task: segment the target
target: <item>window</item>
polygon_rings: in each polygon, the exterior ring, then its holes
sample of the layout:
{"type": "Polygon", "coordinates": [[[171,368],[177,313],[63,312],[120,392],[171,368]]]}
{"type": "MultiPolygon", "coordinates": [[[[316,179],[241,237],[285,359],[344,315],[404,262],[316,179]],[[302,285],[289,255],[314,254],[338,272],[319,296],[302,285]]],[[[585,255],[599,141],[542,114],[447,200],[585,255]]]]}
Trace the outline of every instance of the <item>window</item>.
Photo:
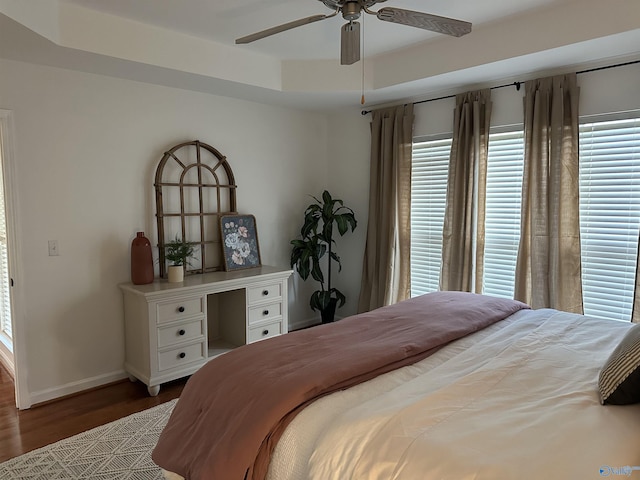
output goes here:
{"type": "Polygon", "coordinates": [[[487,169],[485,236],[485,252],[483,284],[483,293],[499,297],[514,298],[515,271],[520,234],[521,199],[524,150],[524,135],[522,130],[490,134],[487,169]]]}
{"type": "Polygon", "coordinates": [[[418,142],[414,141],[412,155],[411,241],[411,297],[438,290],[442,252],[442,236],[446,198],[448,165],[452,140],[449,138],[441,140],[435,140],[418,142]]]}
{"type": "MultiPolygon", "coordinates": [[[[580,129],[580,213],[584,310],[586,315],[618,320],[629,321],[632,309],[640,220],[640,118],[582,123],[580,129]]],[[[490,134],[488,157],[485,262],[483,292],[492,295],[513,298],[514,277],[520,230],[521,185],[524,151],[522,129],[504,132],[490,134]]],[[[412,206],[411,295],[415,296],[438,289],[449,151],[452,142],[445,140],[415,142],[413,154],[412,206]]]]}
{"type": "Polygon", "coordinates": [[[640,213],[640,118],[586,123],[580,125],[580,211],[584,313],[588,315],[625,321],[629,321],[631,317],[635,279],[640,213]]]}

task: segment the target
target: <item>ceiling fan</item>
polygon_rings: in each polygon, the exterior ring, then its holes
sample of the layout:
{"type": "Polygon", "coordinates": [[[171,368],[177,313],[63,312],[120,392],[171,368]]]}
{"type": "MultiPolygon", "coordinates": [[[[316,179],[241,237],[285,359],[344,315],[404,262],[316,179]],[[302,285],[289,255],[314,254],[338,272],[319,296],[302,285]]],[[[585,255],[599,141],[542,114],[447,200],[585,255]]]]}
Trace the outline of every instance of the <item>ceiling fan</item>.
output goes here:
{"type": "Polygon", "coordinates": [[[375,4],[384,2],[387,0],[319,0],[335,12],[325,15],[319,14],[290,22],[239,38],[234,43],[239,44],[245,44],[301,26],[334,17],[339,13],[349,22],[342,27],[341,34],[341,65],[350,65],[360,60],[360,24],[356,21],[363,11],[368,14],[376,15],[379,20],[420,28],[431,31],[459,37],[471,32],[472,23],[426,13],[391,7],[384,7],[376,12],[369,10],[375,4]]]}

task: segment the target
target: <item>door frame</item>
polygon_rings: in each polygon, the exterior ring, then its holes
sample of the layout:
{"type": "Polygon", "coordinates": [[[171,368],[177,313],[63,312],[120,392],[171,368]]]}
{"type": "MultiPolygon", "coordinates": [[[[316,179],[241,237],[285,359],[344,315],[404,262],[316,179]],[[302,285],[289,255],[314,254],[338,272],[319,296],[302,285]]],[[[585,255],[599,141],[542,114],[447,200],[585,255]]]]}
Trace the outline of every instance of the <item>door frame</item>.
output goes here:
{"type": "Polygon", "coordinates": [[[7,232],[8,256],[9,276],[12,282],[10,289],[10,296],[12,324],[14,375],[16,406],[20,409],[26,409],[31,407],[31,402],[27,379],[26,342],[25,325],[23,308],[25,304],[23,299],[21,254],[19,238],[21,238],[19,221],[16,181],[17,177],[17,165],[15,153],[13,112],[10,110],[0,109],[0,128],[2,155],[2,168],[4,183],[5,212],[7,232]]]}

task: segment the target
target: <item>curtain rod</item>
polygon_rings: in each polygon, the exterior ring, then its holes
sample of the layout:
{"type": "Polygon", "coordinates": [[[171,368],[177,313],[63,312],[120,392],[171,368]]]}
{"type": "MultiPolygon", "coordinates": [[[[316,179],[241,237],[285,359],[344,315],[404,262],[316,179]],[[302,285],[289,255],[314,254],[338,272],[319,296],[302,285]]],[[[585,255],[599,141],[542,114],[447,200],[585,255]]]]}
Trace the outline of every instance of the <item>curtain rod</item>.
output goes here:
{"type": "MultiPolygon", "coordinates": [[[[577,71],[576,74],[581,74],[604,70],[636,64],[640,63],[640,60],[631,61],[617,64],[599,67],[577,71]]],[[[457,94],[449,95],[428,99],[413,102],[413,105],[447,99],[451,98],[455,98],[457,94]]],[[[514,86],[518,92],[519,91],[523,82],[516,81],[512,83],[494,86],[489,88],[491,90],[514,86]]],[[[363,110],[360,115],[365,115],[369,114],[373,110],[363,110]]]]}

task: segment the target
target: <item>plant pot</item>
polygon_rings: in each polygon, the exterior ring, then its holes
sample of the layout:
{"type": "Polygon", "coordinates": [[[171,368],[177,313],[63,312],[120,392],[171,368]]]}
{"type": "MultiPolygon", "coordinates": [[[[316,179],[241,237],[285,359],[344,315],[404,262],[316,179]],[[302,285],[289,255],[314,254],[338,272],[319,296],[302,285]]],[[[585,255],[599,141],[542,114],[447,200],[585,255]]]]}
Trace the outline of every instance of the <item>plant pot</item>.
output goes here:
{"type": "Polygon", "coordinates": [[[328,305],[326,309],[321,310],[321,318],[323,324],[328,323],[332,323],[334,320],[335,313],[337,302],[337,298],[331,298],[328,305]]]}
{"type": "Polygon", "coordinates": [[[168,283],[178,283],[184,281],[184,267],[181,265],[170,265],[168,268],[168,283]]]}

